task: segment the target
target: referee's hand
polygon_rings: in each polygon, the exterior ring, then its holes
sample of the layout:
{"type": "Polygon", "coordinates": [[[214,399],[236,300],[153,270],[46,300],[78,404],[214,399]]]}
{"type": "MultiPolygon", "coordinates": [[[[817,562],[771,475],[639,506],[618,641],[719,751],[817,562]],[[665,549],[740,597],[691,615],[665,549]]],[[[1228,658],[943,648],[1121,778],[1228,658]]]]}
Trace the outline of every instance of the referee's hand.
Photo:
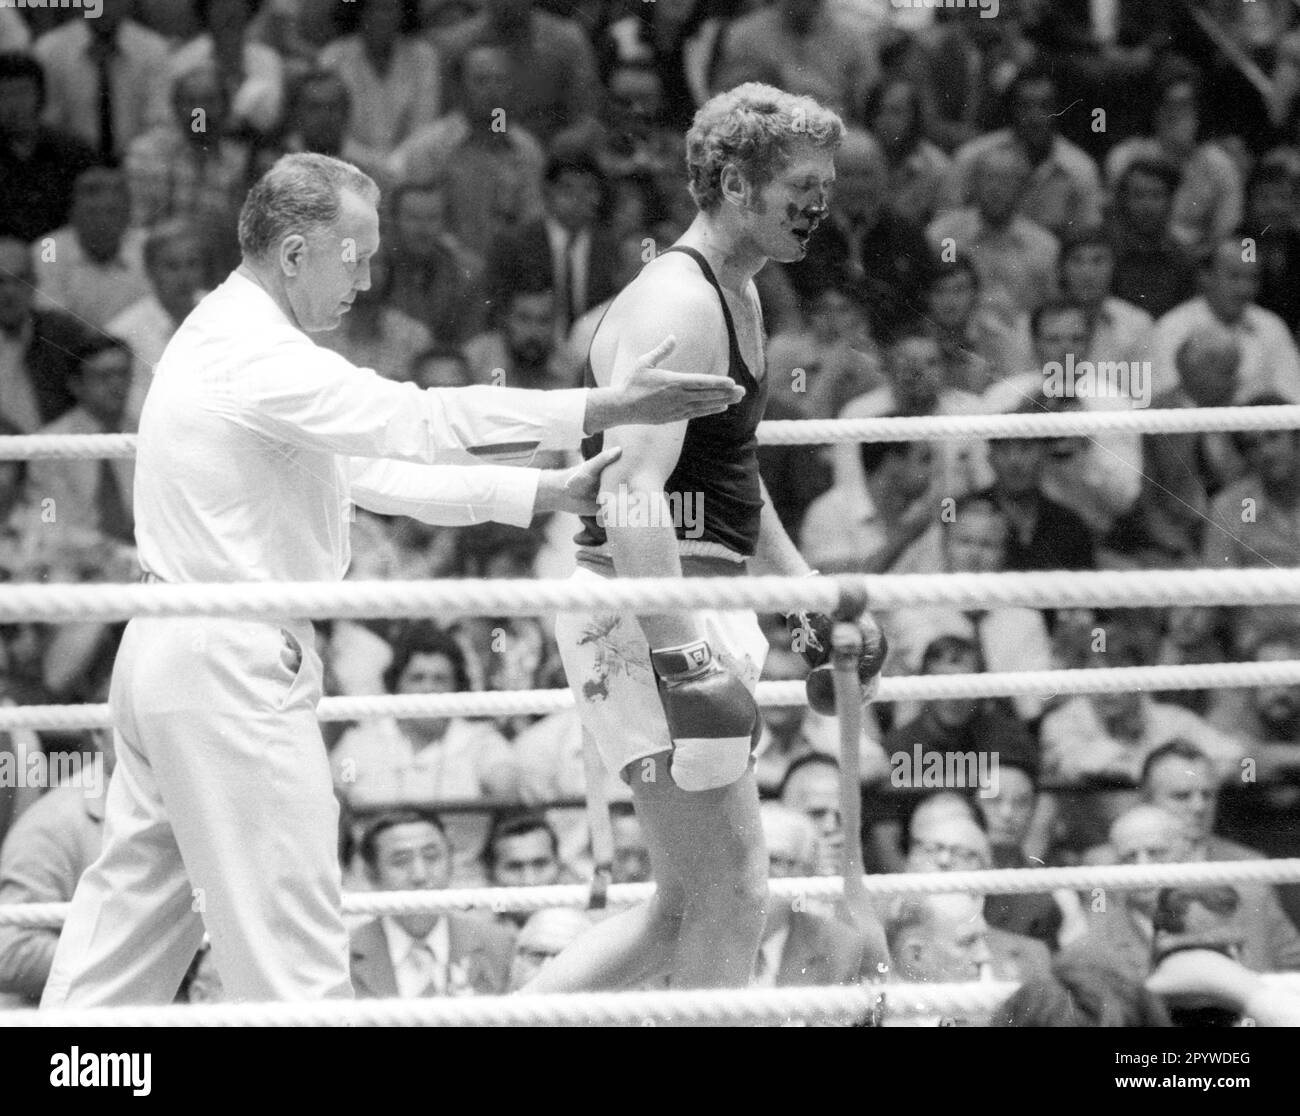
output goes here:
{"type": "Polygon", "coordinates": [[[534,508],[536,514],[557,511],[569,512],[580,515],[595,516],[598,510],[598,495],[602,471],[621,456],[621,448],[607,448],[591,459],[571,469],[541,471],[534,508]]]}
{"type": "Polygon", "coordinates": [[[592,389],[589,393],[585,424],[587,434],[621,425],[660,425],[722,412],[745,397],[743,388],[728,378],[705,374],[676,372],[656,366],[676,348],[676,338],[669,334],[660,344],[640,358],[624,382],[618,387],[592,389]]]}

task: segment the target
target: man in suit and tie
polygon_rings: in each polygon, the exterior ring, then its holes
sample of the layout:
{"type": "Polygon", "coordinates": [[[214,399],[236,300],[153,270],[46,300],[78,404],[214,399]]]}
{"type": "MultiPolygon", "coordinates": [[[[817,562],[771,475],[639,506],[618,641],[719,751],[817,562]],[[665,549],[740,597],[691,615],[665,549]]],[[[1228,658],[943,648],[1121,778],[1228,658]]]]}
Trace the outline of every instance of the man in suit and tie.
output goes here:
{"type": "Polygon", "coordinates": [[[493,316],[501,312],[508,291],[549,286],[555,294],[555,323],[557,343],[564,341],[577,317],[614,295],[618,263],[618,242],[598,222],[607,183],[596,157],[586,152],[560,150],[549,159],[544,176],[544,216],[496,237],[488,249],[485,284],[493,316]]]}
{"type": "MultiPolygon", "coordinates": [[[[28,501],[50,513],[45,519],[52,543],[56,537],[64,548],[81,544],[92,550],[106,543],[134,548],[132,496],[134,469],[132,459],[39,459],[30,463],[27,482],[28,501]]],[[[110,434],[123,433],[133,370],[133,354],[124,341],[106,334],[88,340],[73,351],[76,363],[67,383],[78,404],[41,429],[39,433],[57,435],[110,434]]]]}
{"type": "MultiPolygon", "coordinates": [[[[1270,886],[1239,882],[1223,888],[1178,889],[1182,894],[1200,902],[1218,915],[1215,934],[1244,966],[1258,972],[1290,971],[1300,967],[1300,936],[1279,906],[1270,886]]],[[[1114,969],[1131,980],[1144,981],[1152,972],[1159,888],[1106,893],[1104,909],[1094,911],[1090,932],[1062,952],[1061,960],[1087,961],[1114,969]]],[[[1110,840],[1118,864],[1178,863],[1198,859],[1193,832],[1185,820],[1159,807],[1143,803],[1120,816],[1111,827],[1110,840]]]]}
{"type": "MultiPolygon", "coordinates": [[[[807,900],[779,900],[769,897],[766,919],[753,985],[759,987],[846,985],[873,978],[889,962],[882,926],[858,929],[811,908],[807,900]]],[[[761,809],[763,835],[769,856],[769,878],[805,878],[814,874],[818,834],[812,822],[804,814],[776,803],[764,803],[761,809]]]]}
{"type": "MultiPolygon", "coordinates": [[[[991,931],[984,919],[982,897],[966,893],[946,893],[934,895],[908,895],[898,897],[889,904],[886,925],[890,953],[894,959],[893,980],[900,983],[947,983],[966,984],[986,978],[992,952],[991,931]]],[[[960,1026],[977,1025],[983,1021],[972,1013],[961,1016],[885,1016],[883,1025],[893,1027],[960,1026]]]]}
{"type": "MultiPolygon", "coordinates": [[[[976,809],[959,795],[941,791],[915,810],[907,830],[906,871],[911,872],[984,870],[993,868],[992,848],[976,809]]],[[[1041,942],[1026,936],[984,925],[987,956],[981,961],[980,979],[1022,981],[1048,975],[1051,963],[1049,949],[1041,942]]],[[[984,926],[981,902],[980,923],[984,926]]]]}
{"type": "MultiPolygon", "coordinates": [[[[489,918],[474,914],[415,913],[381,917],[359,927],[351,935],[351,977],[357,998],[415,998],[450,995],[501,994],[506,990],[513,947],[513,934],[489,918]]],[[[431,813],[404,809],[383,813],[371,822],[361,838],[360,851],[369,881],[376,890],[432,890],[446,888],[451,876],[452,850],[440,820],[431,813]]]]}
{"type": "Polygon", "coordinates": [[[34,308],[35,267],[29,248],[23,241],[3,236],[0,240],[0,414],[24,433],[34,433],[77,403],[67,384],[77,361],[73,354],[91,335],[89,329],[63,311],[34,308]]]}

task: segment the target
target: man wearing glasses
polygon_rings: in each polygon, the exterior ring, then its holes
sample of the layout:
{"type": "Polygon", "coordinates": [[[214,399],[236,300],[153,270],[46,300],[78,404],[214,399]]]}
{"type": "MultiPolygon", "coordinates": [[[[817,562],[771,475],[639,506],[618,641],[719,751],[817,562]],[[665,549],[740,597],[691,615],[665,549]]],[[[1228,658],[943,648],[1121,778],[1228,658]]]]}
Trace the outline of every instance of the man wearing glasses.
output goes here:
{"type": "MultiPolygon", "coordinates": [[[[918,804],[907,827],[906,872],[976,871],[993,868],[991,847],[977,811],[964,797],[950,791],[938,791],[918,804]]],[[[1049,975],[1051,954],[1042,942],[990,926],[986,937],[990,961],[981,967],[981,980],[1025,981],[1049,975]]]]}

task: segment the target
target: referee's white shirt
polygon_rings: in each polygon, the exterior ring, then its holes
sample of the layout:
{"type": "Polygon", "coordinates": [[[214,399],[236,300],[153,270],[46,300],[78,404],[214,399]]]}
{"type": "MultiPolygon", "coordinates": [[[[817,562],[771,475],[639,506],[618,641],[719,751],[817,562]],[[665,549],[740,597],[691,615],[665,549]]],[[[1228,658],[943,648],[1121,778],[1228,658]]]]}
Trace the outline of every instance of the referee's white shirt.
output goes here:
{"type": "Polygon", "coordinates": [[[180,326],[157,367],[140,420],[134,491],[137,542],[142,566],[165,581],[339,580],[348,570],[350,505],[385,514],[405,514],[432,524],[463,525],[492,520],[525,526],[532,517],[537,485],[536,471],[497,465],[440,464],[529,459],[538,450],[571,448],[581,441],[587,394],[584,390],[529,392],[493,387],[429,390],[387,379],[317,345],[285,316],[265,290],[234,272],[180,326]]]}

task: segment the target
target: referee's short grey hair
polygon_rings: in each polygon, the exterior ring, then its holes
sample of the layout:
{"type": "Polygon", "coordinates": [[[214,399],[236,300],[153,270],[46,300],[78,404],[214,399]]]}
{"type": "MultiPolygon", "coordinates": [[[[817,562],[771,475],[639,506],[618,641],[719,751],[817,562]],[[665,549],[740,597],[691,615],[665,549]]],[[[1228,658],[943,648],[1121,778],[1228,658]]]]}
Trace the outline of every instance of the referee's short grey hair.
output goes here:
{"type": "Polygon", "coordinates": [[[238,233],[240,248],[246,259],[261,259],[287,236],[296,233],[306,236],[332,225],[338,218],[341,208],[341,193],[348,189],[377,206],[380,190],[372,178],[350,163],[323,154],[298,153],[281,156],[249,191],[239,216],[238,233]]]}

